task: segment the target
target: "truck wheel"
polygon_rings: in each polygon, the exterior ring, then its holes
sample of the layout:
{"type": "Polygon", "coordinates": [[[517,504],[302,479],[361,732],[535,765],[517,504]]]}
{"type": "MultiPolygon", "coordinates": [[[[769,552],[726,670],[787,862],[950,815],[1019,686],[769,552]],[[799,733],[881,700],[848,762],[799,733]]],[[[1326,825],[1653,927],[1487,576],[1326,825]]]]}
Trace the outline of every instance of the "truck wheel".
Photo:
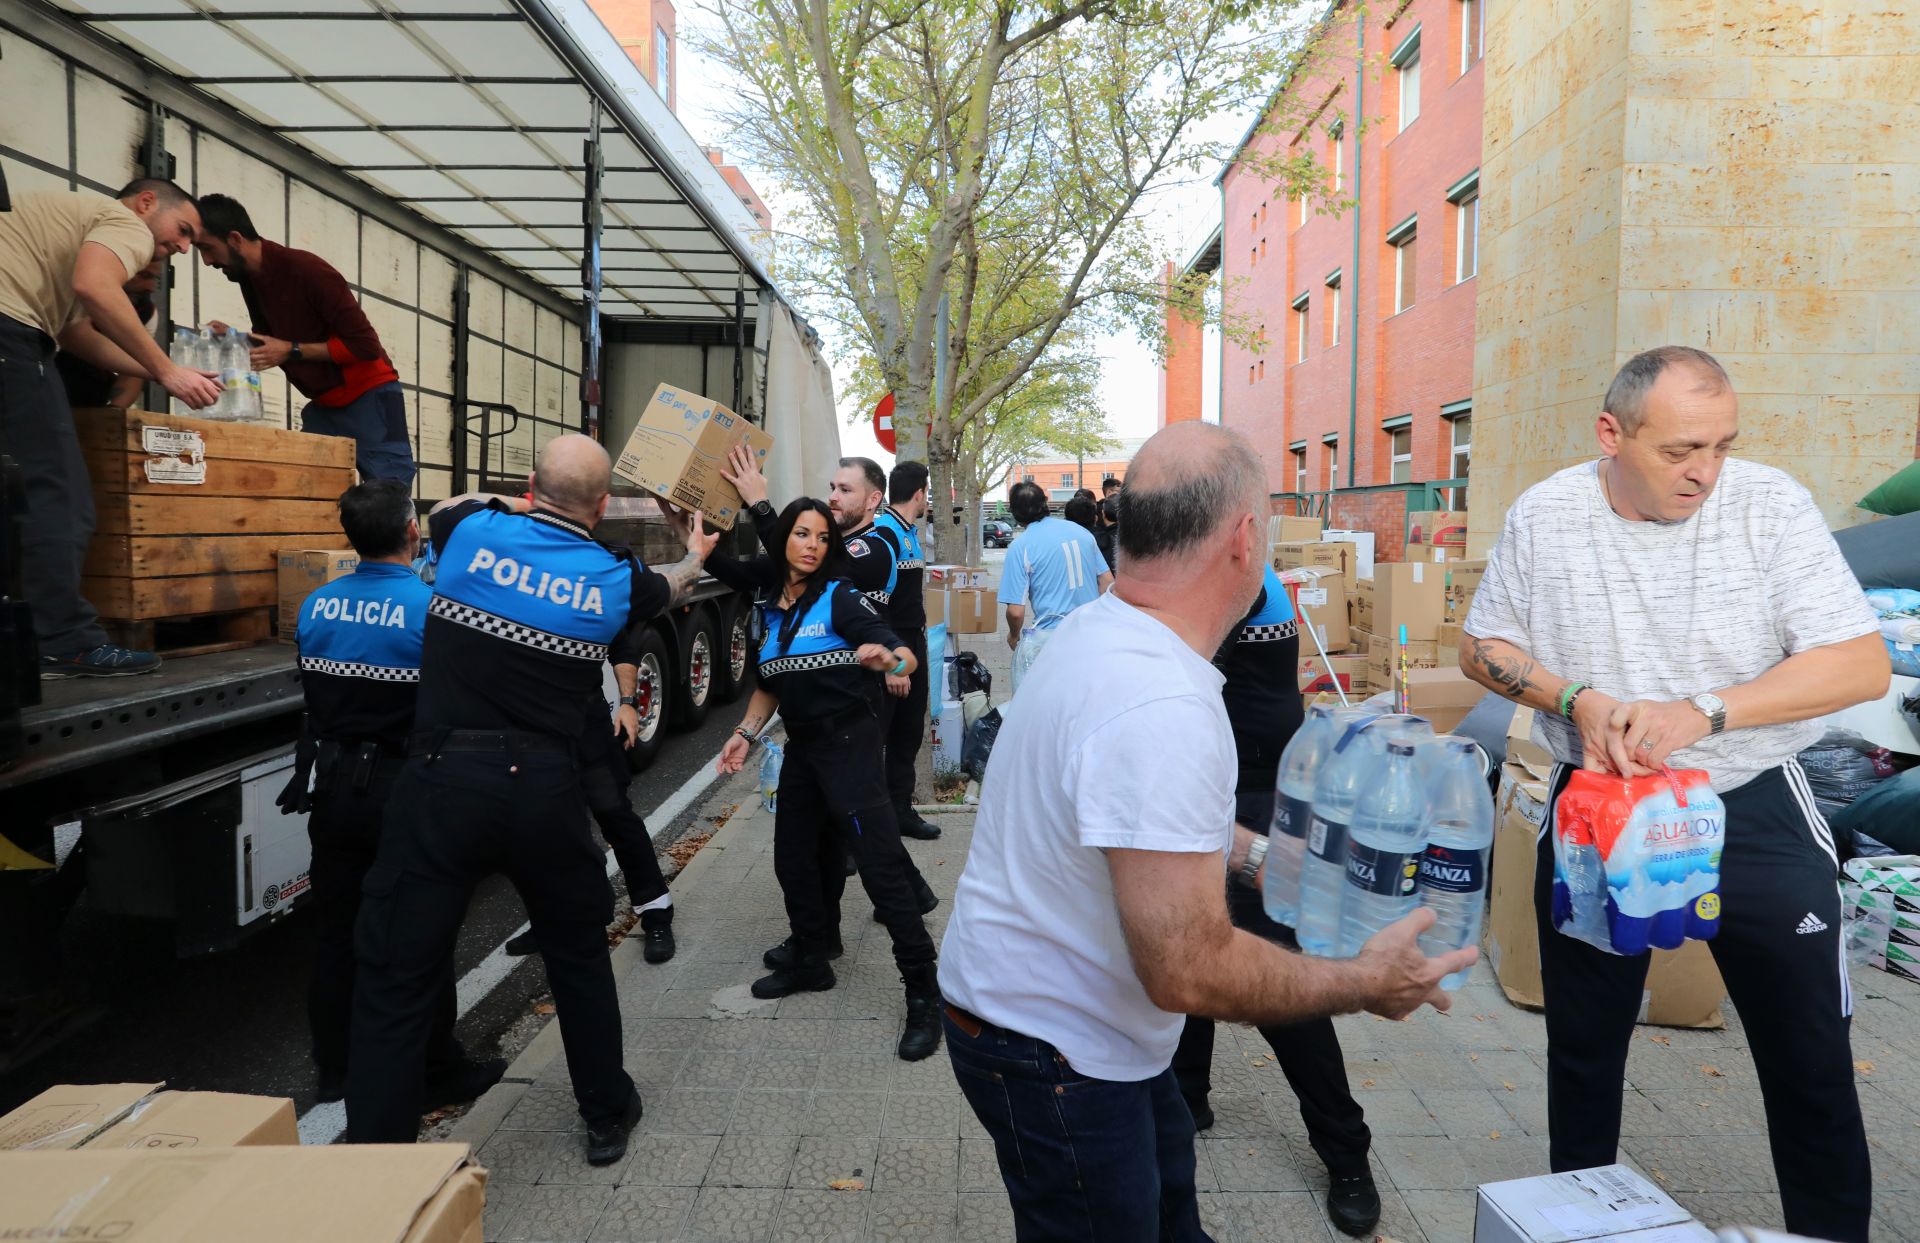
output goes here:
{"type": "Polygon", "coordinates": [[[635,773],[642,771],[652,763],[665,741],[670,717],[670,655],[667,643],[657,630],[648,628],[641,632],[635,649],[637,670],[635,691],[640,719],[637,740],[628,751],[629,767],[635,773]]]}
{"type": "Polygon", "coordinates": [[[732,702],[748,690],[751,682],[753,660],[749,634],[749,605],[737,602],[725,611],[720,647],[716,655],[714,697],[721,702],[732,702]]]}
{"type": "Polygon", "coordinates": [[[720,655],[713,611],[704,607],[697,610],[683,638],[680,676],[676,685],[675,708],[675,727],[684,730],[696,729],[705,719],[717,685],[720,655]]]}

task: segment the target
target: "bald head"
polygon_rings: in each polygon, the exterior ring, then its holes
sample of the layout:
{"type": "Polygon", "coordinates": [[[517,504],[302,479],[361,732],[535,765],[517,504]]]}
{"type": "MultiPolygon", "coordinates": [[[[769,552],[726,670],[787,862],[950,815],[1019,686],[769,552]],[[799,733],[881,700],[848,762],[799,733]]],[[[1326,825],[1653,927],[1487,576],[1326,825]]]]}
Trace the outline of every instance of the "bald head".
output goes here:
{"type": "Polygon", "coordinates": [[[1242,436],[1214,425],[1193,421],[1170,425],[1148,440],[1132,460],[1119,495],[1119,549],[1130,559],[1142,561],[1192,555],[1225,525],[1266,508],[1266,478],[1261,461],[1242,436]]]}
{"type": "Polygon", "coordinates": [[[594,524],[598,520],[611,487],[611,461],[605,449],[592,438],[577,433],[562,435],[549,442],[540,452],[531,482],[535,503],[594,524]]]}

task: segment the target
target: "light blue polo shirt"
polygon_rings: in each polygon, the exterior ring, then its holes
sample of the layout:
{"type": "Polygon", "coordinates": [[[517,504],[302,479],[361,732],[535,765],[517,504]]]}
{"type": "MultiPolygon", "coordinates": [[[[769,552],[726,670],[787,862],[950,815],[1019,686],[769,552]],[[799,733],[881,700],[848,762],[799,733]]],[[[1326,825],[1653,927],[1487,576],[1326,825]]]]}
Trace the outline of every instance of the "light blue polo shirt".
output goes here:
{"type": "Polygon", "coordinates": [[[1110,570],[1091,532],[1066,518],[1047,517],[1025,528],[1008,549],[999,588],[999,605],[1026,606],[1025,627],[1049,631],[1075,609],[1098,598],[1097,578],[1110,570]]]}

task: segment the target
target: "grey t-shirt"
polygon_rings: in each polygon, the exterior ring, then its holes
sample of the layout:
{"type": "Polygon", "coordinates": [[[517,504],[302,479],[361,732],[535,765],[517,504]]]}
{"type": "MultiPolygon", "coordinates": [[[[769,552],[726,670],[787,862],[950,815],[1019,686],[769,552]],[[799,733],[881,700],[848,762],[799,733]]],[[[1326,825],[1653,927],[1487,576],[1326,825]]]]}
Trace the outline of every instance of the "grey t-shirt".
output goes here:
{"type": "MultiPolygon", "coordinates": [[[[1681,522],[1627,521],[1613,512],[1601,490],[1594,461],[1563,470],[1525,492],[1509,511],[1464,628],[1472,636],[1507,640],[1525,649],[1542,667],[1624,701],[1681,699],[1751,681],[1793,654],[1877,632],[1876,619],[1807,490],[1777,468],[1729,458],[1712,493],[1693,517],[1681,522]]],[[[1731,730],[1674,753],[1673,767],[1706,769],[1716,790],[1727,791],[1774,767],[1817,740],[1824,727],[1816,720],[1731,730]]],[[[1536,713],[1533,738],[1563,762],[1582,762],[1577,730],[1551,713],[1536,713]]]]}

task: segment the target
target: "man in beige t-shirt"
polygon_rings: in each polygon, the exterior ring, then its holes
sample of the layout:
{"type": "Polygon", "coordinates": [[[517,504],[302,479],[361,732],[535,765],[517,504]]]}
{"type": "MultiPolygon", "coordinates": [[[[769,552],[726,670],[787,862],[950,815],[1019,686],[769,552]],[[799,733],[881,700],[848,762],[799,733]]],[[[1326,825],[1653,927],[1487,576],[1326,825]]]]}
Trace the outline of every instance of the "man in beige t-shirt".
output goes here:
{"type": "Polygon", "coordinates": [[[195,409],[215,403],[221,387],[205,373],[175,365],[143,327],[122,287],[157,255],[185,253],[201,223],[195,201],[172,181],[139,178],[113,198],[91,193],[31,193],[14,196],[13,211],[0,213],[0,448],[19,463],[24,479],[27,512],[22,541],[22,576],[26,599],[32,609],[42,678],[142,674],[158,667],[158,656],[112,645],[80,590],[81,570],[95,522],[91,491],[64,387],[53,361],[58,349],[111,373],[154,381],[195,409]]]}

